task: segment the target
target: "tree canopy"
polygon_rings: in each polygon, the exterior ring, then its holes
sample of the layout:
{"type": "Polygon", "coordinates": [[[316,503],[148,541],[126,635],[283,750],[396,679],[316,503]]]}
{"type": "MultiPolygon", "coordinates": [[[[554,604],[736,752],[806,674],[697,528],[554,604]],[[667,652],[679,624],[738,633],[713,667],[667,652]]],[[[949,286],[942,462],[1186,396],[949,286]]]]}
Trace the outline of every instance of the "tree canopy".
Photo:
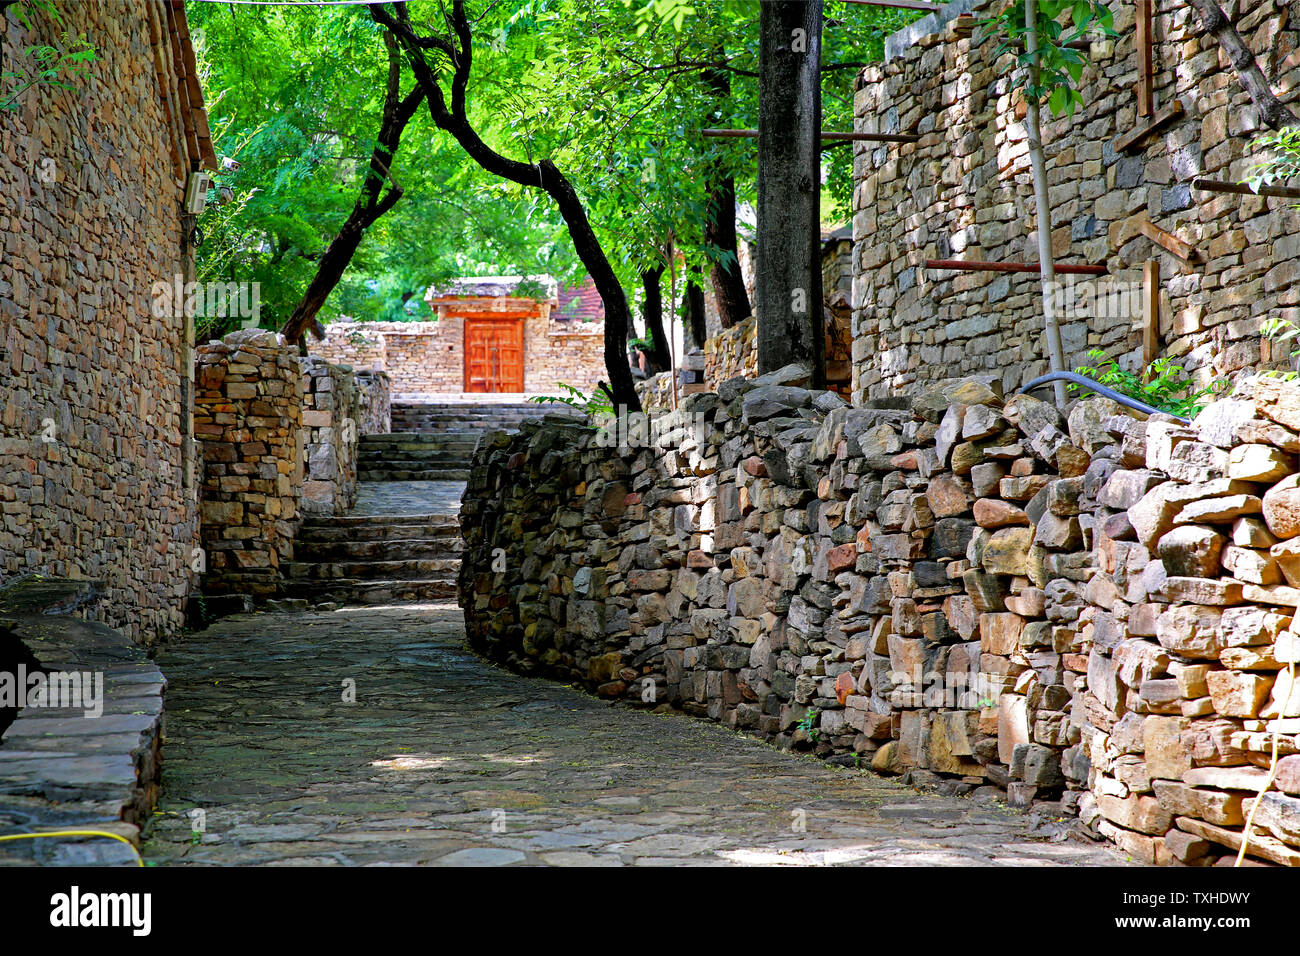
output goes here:
{"type": "MultiPolygon", "coordinates": [[[[706,268],[735,254],[708,241],[709,219],[728,198],[718,184],[732,178],[737,201],[754,202],[754,141],[704,138],[699,130],[710,127],[752,128],[758,123],[758,0],[522,0],[511,2],[470,1],[474,63],[465,108],[476,131],[496,152],[525,162],[550,159],[571,181],[624,289],[639,290],[642,273],[666,264],[669,248],[689,266],[706,268]]],[[[218,152],[240,164],[221,173],[213,202],[200,220],[199,277],[260,282],[263,325],[276,326],[290,314],[315,274],[320,257],[348,216],[366,178],[384,104],[388,56],[383,29],[362,6],[302,7],[198,4],[191,11],[218,152]]],[[[546,195],[486,173],[421,109],[404,130],[389,173],[403,193],[392,209],[370,227],[321,315],[392,319],[428,317],[422,294],[429,285],[460,275],[545,273],[572,280],[582,272],[562,219],[546,195]]],[[[861,65],[880,56],[883,36],[917,15],[911,12],[833,2],[827,3],[822,82],[825,128],[852,129],[853,79],[861,65]]],[[[825,152],[824,218],[830,225],[844,222],[851,190],[852,151],[843,147],[825,152]]],[[[423,34],[445,33],[449,3],[417,0],[406,5],[411,23],[423,34]]],[[[401,89],[416,86],[407,63],[401,89]]]]}

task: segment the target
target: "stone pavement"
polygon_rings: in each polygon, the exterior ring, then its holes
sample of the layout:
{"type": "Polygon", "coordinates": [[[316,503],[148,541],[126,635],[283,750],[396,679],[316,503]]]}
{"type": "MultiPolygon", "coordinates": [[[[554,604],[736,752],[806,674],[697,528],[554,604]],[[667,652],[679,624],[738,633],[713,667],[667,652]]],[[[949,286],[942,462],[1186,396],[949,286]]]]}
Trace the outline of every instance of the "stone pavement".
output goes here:
{"type": "Polygon", "coordinates": [[[410,605],[305,613],[260,613],[230,617],[161,651],[158,662],[169,678],[162,803],[147,832],[146,859],[165,864],[697,865],[702,864],[1112,865],[1124,861],[1110,850],[1068,837],[1066,824],[1018,815],[994,801],[914,792],[900,783],[776,749],[703,720],[610,704],[565,686],[501,671],[462,648],[461,611],[452,606],[410,605]],[[204,831],[193,834],[190,810],[204,810],[204,831]],[[355,681],[356,703],[343,701],[347,681],[355,681]]]}

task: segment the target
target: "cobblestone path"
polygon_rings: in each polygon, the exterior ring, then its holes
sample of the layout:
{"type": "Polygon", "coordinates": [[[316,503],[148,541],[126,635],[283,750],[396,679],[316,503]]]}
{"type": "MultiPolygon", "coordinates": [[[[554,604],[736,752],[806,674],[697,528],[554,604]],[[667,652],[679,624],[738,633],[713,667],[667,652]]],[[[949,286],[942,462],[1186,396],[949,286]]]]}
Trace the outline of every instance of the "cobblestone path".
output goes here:
{"type": "Polygon", "coordinates": [[[427,605],[239,615],[171,645],[157,660],[168,677],[163,801],[148,833],[145,856],[159,864],[525,865],[730,864],[1093,865],[1123,862],[1113,852],[1065,836],[1065,825],[1019,815],[991,801],[917,793],[893,781],[784,752],[702,720],[612,705],[553,682],[521,677],[490,666],[462,647],[461,615],[456,607],[427,605]],[[203,810],[203,833],[192,833],[191,809],[203,810]],[[355,681],[356,703],[344,702],[345,681],[355,681]]]}

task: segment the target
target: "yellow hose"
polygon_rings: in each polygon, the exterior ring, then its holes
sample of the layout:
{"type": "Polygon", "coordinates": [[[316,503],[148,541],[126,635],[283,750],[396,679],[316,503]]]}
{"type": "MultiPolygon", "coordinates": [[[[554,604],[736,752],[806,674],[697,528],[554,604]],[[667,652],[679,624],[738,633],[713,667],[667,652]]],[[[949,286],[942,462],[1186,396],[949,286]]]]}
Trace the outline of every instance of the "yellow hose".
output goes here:
{"type": "Polygon", "coordinates": [[[85,836],[110,838],[126,844],[132,851],[139,867],[144,867],[144,863],[137,849],[132,842],[121,835],[105,831],[91,830],[67,830],[63,831],[53,831],[31,834],[23,834],[0,836],[0,842],[4,842],[16,840],[67,837],[80,837],[85,836]]]}
{"type": "Polygon", "coordinates": [[[1286,699],[1279,705],[1279,713],[1274,726],[1270,766],[1266,778],[1253,801],[1245,822],[1242,834],[1242,840],[1233,867],[1242,867],[1247,850],[1256,813],[1264,795],[1274,783],[1278,768],[1280,732],[1277,728],[1285,718],[1296,690],[1296,670],[1295,661],[1291,660],[1289,664],[1290,683],[1286,699]]]}

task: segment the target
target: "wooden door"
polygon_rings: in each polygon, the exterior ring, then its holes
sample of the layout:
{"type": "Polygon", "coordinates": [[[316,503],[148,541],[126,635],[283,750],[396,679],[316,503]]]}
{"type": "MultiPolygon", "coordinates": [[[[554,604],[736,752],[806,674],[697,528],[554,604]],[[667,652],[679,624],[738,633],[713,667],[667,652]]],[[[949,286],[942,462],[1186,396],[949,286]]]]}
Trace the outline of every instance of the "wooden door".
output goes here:
{"type": "Polygon", "coordinates": [[[466,318],[464,323],[465,345],[464,387],[466,392],[499,392],[520,393],[524,391],[523,340],[523,318],[466,318]]]}

